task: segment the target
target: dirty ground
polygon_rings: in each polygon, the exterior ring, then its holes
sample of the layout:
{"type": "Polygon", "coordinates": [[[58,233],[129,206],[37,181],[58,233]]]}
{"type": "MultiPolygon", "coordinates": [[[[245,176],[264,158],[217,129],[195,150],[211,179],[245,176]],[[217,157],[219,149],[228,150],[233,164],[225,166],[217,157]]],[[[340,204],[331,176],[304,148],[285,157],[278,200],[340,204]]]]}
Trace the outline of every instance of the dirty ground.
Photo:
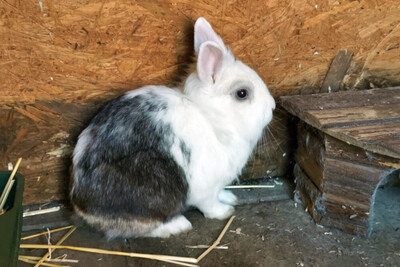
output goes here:
{"type": "MultiPolygon", "coordinates": [[[[377,218],[375,230],[370,238],[353,236],[334,229],[323,228],[316,225],[301,204],[295,204],[293,200],[286,200],[238,206],[235,213],[236,217],[221,241],[221,245],[225,245],[229,249],[219,250],[214,250],[200,262],[200,266],[356,266],[400,266],[400,186],[385,186],[377,191],[377,218]]],[[[180,256],[198,257],[205,249],[190,248],[186,246],[201,245],[211,245],[219,235],[228,220],[222,221],[206,219],[197,211],[190,211],[185,214],[193,225],[193,230],[187,233],[172,237],[168,239],[145,239],[117,240],[107,243],[105,238],[100,234],[86,227],[79,227],[63,244],[67,245],[99,248],[122,251],[180,256]]],[[[53,257],[67,254],[69,259],[76,259],[80,261],[69,265],[76,266],[175,266],[166,263],[148,260],[62,250],[55,250],[53,257]]],[[[25,250],[20,251],[20,255],[44,255],[44,250],[25,250]]],[[[46,244],[48,240],[43,236],[38,238],[21,242],[46,244]]],[[[51,238],[54,245],[64,233],[53,233],[51,238]]],[[[23,232],[24,236],[38,231],[23,232]]],[[[18,266],[29,266],[20,261],[18,266]]]]}

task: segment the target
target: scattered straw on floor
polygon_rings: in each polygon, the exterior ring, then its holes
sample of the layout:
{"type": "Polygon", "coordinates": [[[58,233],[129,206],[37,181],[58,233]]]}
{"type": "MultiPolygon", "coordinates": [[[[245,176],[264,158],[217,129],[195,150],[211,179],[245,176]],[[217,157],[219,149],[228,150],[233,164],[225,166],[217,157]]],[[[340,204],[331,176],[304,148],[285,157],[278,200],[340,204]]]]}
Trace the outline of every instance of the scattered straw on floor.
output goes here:
{"type": "Polygon", "coordinates": [[[236,216],[232,216],[229,220],[224,228],[215,242],[205,251],[197,258],[197,262],[199,262],[216,247],[219,245],[222,238],[225,234],[232,222],[235,217],[236,216]]]}
{"type": "MultiPolygon", "coordinates": [[[[46,262],[50,262],[67,263],[77,263],[80,261],[78,260],[71,259],[56,257],[58,258],[46,259],[45,260],[46,262]]],[[[42,257],[35,256],[19,255],[19,258],[25,259],[38,262],[42,257]]],[[[66,256],[66,254],[65,253],[62,257],[66,256]]]]}
{"type": "MultiPolygon", "coordinates": [[[[196,246],[190,245],[186,245],[185,247],[193,249],[206,249],[210,247],[209,245],[194,245],[196,246]]],[[[218,246],[213,249],[228,249],[228,246],[224,245],[220,246],[218,246]]]]}
{"type": "Polygon", "coordinates": [[[50,233],[52,233],[64,230],[69,229],[75,226],[71,225],[69,226],[67,226],[55,229],[48,231],[47,231],[40,233],[24,237],[21,238],[21,240],[25,240],[33,238],[44,235],[50,233]]]}
{"type": "MultiPolygon", "coordinates": [[[[62,237],[57,243],[57,245],[28,244],[21,244],[19,248],[26,249],[49,249],[52,251],[56,249],[66,249],[85,252],[94,253],[113,255],[132,257],[156,260],[175,264],[185,266],[199,266],[195,264],[197,264],[208,254],[220,244],[221,240],[230,226],[235,216],[232,216],[229,220],[220,234],[214,243],[205,250],[198,258],[184,257],[164,255],[146,254],[126,252],[119,251],[115,251],[93,248],[70,246],[60,245],[77,227],[71,226],[56,229],[49,232],[62,231],[60,230],[70,229],[67,234],[62,237]]],[[[48,252],[38,261],[31,258],[27,258],[30,256],[20,256],[19,260],[36,264],[35,266],[43,265],[48,266],[58,266],[58,265],[46,263],[45,262],[48,256],[49,252],[48,252]]],[[[42,235],[46,233],[47,232],[25,237],[21,240],[24,240],[42,235]]]]}
{"type": "MultiPolygon", "coordinates": [[[[37,260],[33,260],[25,257],[26,256],[20,256],[19,255],[18,260],[28,263],[32,264],[36,264],[37,262],[37,260]]],[[[65,265],[61,265],[53,264],[44,262],[40,264],[44,266],[57,267],[61,267],[59,266],[66,267],[71,267],[73,266],[65,265]]],[[[40,260],[40,257],[39,258],[40,260]]]]}
{"type": "Polygon", "coordinates": [[[235,185],[225,186],[225,189],[250,189],[267,188],[275,188],[275,184],[270,184],[272,185],[235,185]]]}
{"type": "MultiPolygon", "coordinates": [[[[56,249],[49,248],[49,251],[36,263],[34,267],[37,267],[41,265],[49,256],[49,254],[51,259],[51,253],[56,249]]],[[[61,245],[76,229],[76,227],[74,226],[55,244],[57,245],[61,245]]]]}
{"type": "Polygon", "coordinates": [[[150,259],[169,262],[173,261],[177,263],[197,263],[197,260],[194,258],[163,255],[144,254],[138,253],[125,252],[108,250],[94,248],[80,247],[73,246],[55,245],[28,244],[21,244],[19,248],[25,248],[46,249],[50,248],[59,249],[66,249],[85,252],[113,255],[132,257],[150,259]]]}

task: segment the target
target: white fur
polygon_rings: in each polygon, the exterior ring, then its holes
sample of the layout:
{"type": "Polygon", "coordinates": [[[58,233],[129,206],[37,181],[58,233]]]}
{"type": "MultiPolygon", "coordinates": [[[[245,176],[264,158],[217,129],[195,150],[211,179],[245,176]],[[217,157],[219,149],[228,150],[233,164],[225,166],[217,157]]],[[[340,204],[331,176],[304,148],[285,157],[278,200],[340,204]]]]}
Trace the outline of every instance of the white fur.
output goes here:
{"type": "MultiPolygon", "coordinates": [[[[175,133],[188,145],[191,152],[191,161],[188,168],[184,168],[189,180],[189,189],[188,204],[198,207],[207,217],[223,219],[230,215],[234,211],[229,199],[228,194],[221,190],[239,176],[258,140],[261,136],[264,128],[272,119],[272,111],[275,107],[275,103],[265,84],[255,72],[240,61],[236,60],[205,20],[200,18],[195,24],[195,35],[199,34],[201,38],[195,38],[195,43],[199,48],[198,55],[209,56],[201,51],[205,44],[211,43],[223,53],[222,62],[214,62],[214,69],[208,72],[216,78],[207,79],[194,73],[187,78],[184,89],[185,96],[188,100],[172,109],[167,119],[172,123],[175,133]],[[251,89],[252,95],[246,101],[238,101],[232,94],[238,85],[245,85],[251,89]],[[218,64],[222,64],[220,70],[218,64]]],[[[212,63],[203,65],[213,68],[212,63]]],[[[211,61],[215,61],[215,57],[211,56],[211,61]]],[[[231,201],[235,202],[231,195],[231,201]]]]}
{"type": "Polygon", "coordinates": [[[91,128],[86,128],[80,135],[77,143],[74,150],[73,158],[74,164],[77,164],[79,160],[82,156],[83,155],[88,144],[91,140],[90,133],[89,135],[90,129],[91,128]]]}
{"type": "Polygon", "coordinates": [[[159,237],[166,238],[170,236],[171,235],[175,235],[184,232],[186,232],[192,229],[192,224],[182,215],[178,215],[171,220],[167,222],[162,224],[152,231],[149,235],[149,237],[159,237]]]}
{"type": "Polygon", "coordinates": [[[225,47],[224,43],[220,37],[214,32],[211,26],[205,18],[199,17],[201,18],[198,18],[195,24],[195,28],[194,30],[195,34],[194,39],[194,48],[197,54],[198,52],[199,54],[200,47],[202,44],[210,40],[218,44],[221,48],[225,47]]]}
{"type": "MultiPolygon", "coordinates": [[[[80,135],[78,141],[74,149],[73,154],[73,164],[76,166],[81,158],[85,153],[86,148],[88,144],[91,140],[90,132],[90,128],[88,126],[80,135]]],[[[75,175],[75,179],[77,179],[78,175],[75,175]]]]}
{"type": "Polygon", "coordinates": [[[124,98],[131,99],[139,95],[144,94],[151,91],[151,86],[146,86],[144,87],[143,87],[137,90],[128,91],[124,96],[124,98]]]}
{"type": "Polygon", "coordinates": [[[176,90],[168,90],[164,87],[153,87],[145,89],[162,96],[168,103],[167,113],[159,118],[171,125],[177,138],[184,141],[191,154],[190,163],[186,164],[176,141],[170,150],[176,162],[181,165],[187,177],[189,188],[187,204],[199,208],[206,217],[223,219],[231,215],[235,209],[231,206],[237,202],[233,194],[223,190],[224,186],[237,179],[251,154],[265,127],[272,119],[272,111],[275,107],[275,103],[266,86],[259,76],[251,69],[240,61],[235,59],[219,37],[204,19],[199,19],[195,26],[195,44],[199,56],[209,57],[209,51],[202,53],[201,49],[205,47],[201,42],[219,49],[223,56],[219,57],[211,56],[211,61],[207,62],[208,58],[203,58],[202,67],[204,72],[200,77],[197,72],[190,75],[185,83],[183,95],[176,90]],[[235,90],[241,88],[240,85],[250,89],[251,94],[247,100],[239,101],[234,97],[235,90]]]}
{"type": "Polygon", "coordinates": [[[224,203],[230,205],[237,205],[238,203],[237,197],[230,191],[226,190],[221,190],[219,193],[218,198],[221,203],[224,203]]]}

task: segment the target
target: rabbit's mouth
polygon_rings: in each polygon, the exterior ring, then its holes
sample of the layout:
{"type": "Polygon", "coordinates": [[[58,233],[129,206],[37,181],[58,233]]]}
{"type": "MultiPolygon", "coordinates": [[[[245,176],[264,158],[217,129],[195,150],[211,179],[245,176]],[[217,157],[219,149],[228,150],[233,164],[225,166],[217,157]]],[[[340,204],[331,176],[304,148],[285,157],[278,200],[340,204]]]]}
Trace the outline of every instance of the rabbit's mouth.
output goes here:
{"type": "Polygon", "coordinates": [[[269,114],[268,112],[265,116],[265,120],[264,118],[265,123],[263,128],[267,127],[272,120],[273,117],[272,112],[272,110],[269,114]]]}

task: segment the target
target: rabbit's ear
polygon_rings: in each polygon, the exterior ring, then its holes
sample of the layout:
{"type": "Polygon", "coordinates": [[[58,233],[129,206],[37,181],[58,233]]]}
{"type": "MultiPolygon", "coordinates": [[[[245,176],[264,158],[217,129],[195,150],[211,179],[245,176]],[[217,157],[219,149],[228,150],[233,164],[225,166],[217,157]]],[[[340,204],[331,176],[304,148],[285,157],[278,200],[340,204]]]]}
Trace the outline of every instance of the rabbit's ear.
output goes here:
{"type": "Polygon", "coordinates": [[[199,77],[203,82],[210,83],[214,83],[218,74],[221,70],[224,57],[223,52],[219,46],[212,42],[205,42],[200,46],[199,50],[197,65],[197,72],[199,77]]]}
{"type": "Polygon", "coordinates": [[[201,17],[197,19],[197,20],[194,27],[194,48],[197,54],[198,52],[199,54],[200,47],[203,43],[208,42],[213,42],[217,44],[221,49],[226,50],[226,48],[222,40],[214,31],[211,26],[205,18],[201,17]]]}

